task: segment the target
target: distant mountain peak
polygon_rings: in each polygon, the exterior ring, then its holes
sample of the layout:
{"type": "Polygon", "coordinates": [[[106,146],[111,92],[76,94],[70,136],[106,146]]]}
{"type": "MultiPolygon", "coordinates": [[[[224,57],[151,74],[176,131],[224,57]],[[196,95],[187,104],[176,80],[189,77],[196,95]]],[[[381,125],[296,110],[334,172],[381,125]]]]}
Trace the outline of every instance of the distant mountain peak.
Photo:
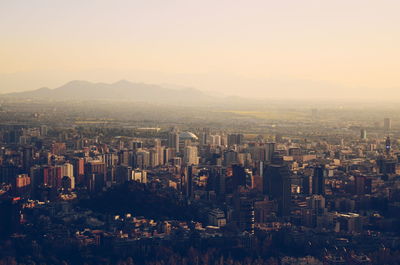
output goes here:
{"type": "Polygon", "coordinates": [[[90,82],[85,80],[73,80],[71,81],[70,81],[63,85],[62,87],[67,86],[81,85],[84,84],[94,84],[90,82]]]}
{"type": "Polygon", "coordinates": [[[107,100],[138,101],[153,102],[169,104],[183,103],[190,104],[203,102],[211,100],[209,97],[199,90],[192,88],[173,89],[163,86],[151,84],[135,83],[123,79],[113,83],[95,83],[83,80],[72,80],[61,86],[54,89],[42,88],[36,90],[2,95],[7,97],[24,98],[34,98],[58,100],[107,100]]]}
{"type": "Polygon", "coordinates": [[[42,87],[36,90],[37,91],[50,91],[51,89],[47,87],[42,87]]]}
{"type": "Polygon", "coordinates": [[[133,83],[129,81],[124,79],[120,79],[122,80],[117,81],[114,83],[112,84],[117,85],[130,85],[133,83]]]}

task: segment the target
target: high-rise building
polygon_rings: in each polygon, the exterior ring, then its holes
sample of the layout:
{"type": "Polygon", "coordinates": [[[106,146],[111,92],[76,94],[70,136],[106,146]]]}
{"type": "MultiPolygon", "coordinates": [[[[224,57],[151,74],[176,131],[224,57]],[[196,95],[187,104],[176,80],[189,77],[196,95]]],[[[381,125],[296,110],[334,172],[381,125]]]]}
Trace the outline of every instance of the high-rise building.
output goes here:
{"type": "Polygon", "coordinates": [[[129,150],[128,150],[124,149],[126,150],[122,150],[118,153],[119,159],[119,163],[120,165],[124,165],[126,166],[130,165],[130,159],[129,150]]]}
{"type": "Polygon", "coordinates": [[[235,164],[236,165],[232,165],[232,173],[233,187],[235,191],[238,187],[239,186],[246,186],[246,174],[245,169],[243,166],[235,164]]]}
{"type": "Polygon", "coordinates": [[[306,208],[303,208],[299,211],[301,211],[302,223],[304,226],[310,227],[314,227],[318,225],[318,219],[322,220],[321,219],[323,215],[324,216],[327,211],[325,207],[325,198],[321,195],[313,195],[311,196],[306,198],[307,206],[306,208]]]}
{"type": "Polygon", "coordinates": [[[312,193],[312,176],[308,175],[305,175],[301,177],[301,185],[302,187],[301,192],[306,195],[308,195],[312,193]]]}
{"type": "Polygon", "coordinates": [[[20,174],[16,176],[13,187],[14,189],[14,194],[17,196],[25,197],[29,196],[30,192],[31,184],[31,180],[28,174],[20,174]]]}
{"type": "Polygon", "coordinates": [[[210,135],[209,138],[209,143],[212,145],[216,146],[220,146],[221,144],[221,136],[219,135],[210,135]]]}
{"type": "Polygon", "coordinates": [[[84,183],[85,167],[85,160],[82,158],[81,158],[77,157],[79,158],[74,158],[72,162],[73,164],[74,174],[73,174],[76,178],[76,184],[82,184],[84,183]]]}
{"type": "Polygon", "coordinates": [[[24,147],[22,151],[22,168],[24,172],[24,173],[28,173],[30,169],[30,168],[33,164],[33,151],[34,153],[33,147],[29,146],[28,147],[24,147]]]}
{"type": "Polygon", "coordinates": [[[256,145],[251,147],[250,147],[249,151],[250,151],[251,156],[254,161],[262,161],[260,162],[266,161],[265,156],[266,153],[265,146],[256,145]]]}
{"type": "Polygon", "coordinates": [[[157,151],[158,159],[158,164],[160,165],[164,165],[166,163],[165,158],[165,152],[164,154],[165,147],[161,146],[157,146],[156,148],[155,146],[156,153],[157,151]]]}
{"type": "Polygon", "coordinates": [[[42,137],[47,136],[48,132],[48,127],[45,125],[41,125],[40,128],[40,134],[42,137]]]}
{"type": "Polygon", "coordinates": [[[200,135],[199,141],[200,139],[200,145],[207,145],[210,141],[210,129],[208,128],[203,128],[203,129],[202,133],[201,131],[199,137],[200,135]]]}
{"type": "Polygon", "coordinates": [[[125,183],[127,181],[131,180],[132,174],[132,168],[128,166],[120,165],[116,167],[116,182],[119,184],[125,183]]]}
{"type": "Polygon", "coordinates": [[[396,159],[381,157],[378,159],[377,160],[377,164],[379,171],[379,173],[386,175],[390,174],[394,174],[396,173],[396,169],[397,161],[396,159]]]}
{"type": "Polygon", "coordinates": [[[102,159],[105,163],[107,167],[111,167],[117,165],[119,160],[119,158],[117,154],[113,153],[106,153],[102,155],[102,159]]]}
{"type": "Polygon", "coordinates": [[[40,166],[36,165],[36,166],[31,167],[29,175],[31,184],[31,196],[34,198],[36,198],[37,194],[36,195],[36,190],[39,186],[43,184],[43,168],[40,166]]]}
{"type": "Polygon", "coordinates": [[[171,158],[175,156],[175,152],[172,152],[175,150],[167,147],[165,149],[164,147],[163,154],[164,164],[168,164],[170,162],[171,158]]]}
{"type": "Polygon", "coordinates": [[[105,163],[99,160],[92,160],[94,161],[89,161],[89,162],[85,164],[85,172],[87,172],[89,174],[96,174],[94,173],[101,174],[105,174],[106,170],[105,165],[105,163]]]}
{"type": "Polygon", "coordinates": [[[212,210],[208,213],[208,224],[214,226],[218,227],[222,227],[226,225],[226,221],[225,214],[224,212],[217,208],[212,210]]]}
{"type": "Polygon", "coordinates": [[[70,163],[65,163],[59,166],[61,167],[61,172],[62,176],[66,176],[70,177],[75,175],[74,174],[73,165],[70,163]]]}
{"type": "Polygon", "coordinates": [[[159,152],[155,149],[151,149],[149,155],[150,153],[150,166],[152,167],[156,167],[160,165],[159,160],[159,152]]]}
{"type": "Polygon", "coordinates": [[[90,191],[95,192],[100,191],[104,186],[105,185],[107,169],[105,163],[99,160],[94,160],[85,164],[85,172],[86,184],[90,191]]]}
{"type": "Polygon", "coordinates": [[[324,195],[325,193],[325,168],[322,166],[318,166],[314,168],[314,172],[312,178],[312,194],[324,195]]]}
{"type": "Polygon", "coordinates": [[[384,118],[384,126],[383,126],[385,131],[387,131],[391,130],[391,119],[389,118],[384,118]]]}
{"type": "Polygon", "coordinates": [[[2,196],[0,199],[0,238],[4,239],[5,237],[10,235],[18,231],[21,223],[21,216],[22,200],[14,197],[2,196]]]}
{"type": "Polygon", "coordinates": [[[312,209],[315,214],[321,214],[325,213],[325,198],[321,195],[311,195],[313,196],[307,197],[307,205],[309,209],[312,209]]]}
{"type": "Polygon", "coordinates": [[[104,176],[103,174],[93,173],[95,174],[87,174],[86,179],[87,177],[87,186],[89,191],[92,192],[96,193],[101,191],[105,185],[105,181],[104,176]]]}
{"type": "Polygon", "coordinates": [[[193,195],[193,170],[192,166],[186,166],[182,168],[182,173],[181,171],[183,186],[183,192],[186,197],[187,198],[191,198],[193,195]]]}
{"type": "Polygon", "coordinates": [[[61,173],[62,177],[68,177],[70,181],[70,188],[73,189],[75,188],[75,184],[74,169],[73,165],[70,163],[64,163],[64,164],[59,166],[61,169],[61,173]]]}
{"type": "Polygon", "coordinates": [[[242,144],[244,139],[244,135],[242,134],[229,134],[228,137],[228,146],[239,145],[241,145],[242,144]]]}
{"type": "Polygon", "coordinates": [[[266,197],[261,201],[255,201],[254,203],[255,217],[255,222],[259,223],[263,223],[268,222],[269,217],[271,216],[274,211],[276,211],[276,204],[274,201],[270,200],[266,197]]]}
{"type": "Polygon", "coordinates": [[[43,183],[47,186],[57,189],[61,187],[62,181],[61,167],[49,166],[43,168],[43,183]]]}
{"type": "Polygon", "coordinates": [[[224,152],[224,162],[225,166],[229,167],[230,166],[233,164],[238,162],[238,152],[237,152],[233,150],[229,150],[224,152]]]}
{"type": "Polygon", "coordinates": [[[389,155],[391,150],[391,141],[389,136],[387,136],[385,143],[385,150],[387,155],[389,155]]]}
{"type": "Polygon", "coordinates": [[[271,161],[274,153],[275,151],[275,146],[276,144],[271,142],[270,143],[266,143],[265,146],[265,160],[267,161],[271,161]]]}
{"type": "Polygon", "coordinates": [[[214,190],[216,192],[217,196],[221,198],[225,195],[226,187],[225,179],[226,177],[223,173],[221,167],[214,167],[210,169],[209,174],[208,182],[209,188],[210,190],[214,190]]]}
{"type": "Polygon", "coordinates": [[[168,135],[168,147],[173,148],[177,151],[175,152],[179,152],[179,131],[175,128],[169,132],[168,135]]]}
{"type": "Polygon", "coordinates": [[[150,154],[148,151],[144,150],[139,150],[141,151],[137,151],[134,156],[134,162],[133,164],[135,168],[146,169],[150,164],[150,154]]]}
{"type": "Polygon", "coordinates": [[[290,214],[291,192],[290,173],[289,168],[285,165],[281,165],[271,164],[265,167],[263,179],[264,193],[272,199],[276,200],[278,204],[278,215],[282,216],[286,216],[290,214]]]}
{"type": "Polygon", "coordinates": [[[153,139],[153,147],[155,147],[156,148],[161,146],[161,139],[157,138],[153,139]]]}
{"type": "Polygon", "coordinates": [[[180,167],[182,164],[182,158],[180,157],[173,157],[172,160],[172,164],[177,167],[180,167]]]}
{"type": "Polygon", "coordinates": [[[361,129],[360,134],[360,138],[363,140],[367,139],[367,133],[366,129],[361,129]]]}
{"type": "Polygon", "coordinates": [[[135,181],[142,183],[147,183],[147,171],[143,170],[141,170],[135,169],[137,170],[132,170],[132,180],[135,181]]]}
{"type": "Polygon", "coordinates": [[[255,220],[254,205],[254,201],[246,196],[240,196],[239,194],[235,194],[234,201],[234,217],[236,221],[237,226],[240,230],[249,232],[250,234],[254,234],[255,220]]]}
{"type": "Polygon", "coordinates": [[[132,150],[136,150],[142,148],[143,148],[143,142],[138,140],[134,140],[130,142],[130,149],[132,150]]]}
{"type": "Polygon", "coordinates": [[[16,175],[21,173],[21,168],[16,166],[12,164],[6,164],[4,165],[0,165],[0,182],[2,183],[6,183],[11,184],[14,179],[16,176],[16,175]]]}
{"type": "Polygon", "coordinates": [[[355,177],[355,194],[359,195],[370,194],[371,192],[371,186],[372,182],[371,178],[367,178],[366,176],[358,175],[356,176],[355,177]]]}
{"type": "Polygon", "coordinates": [[[186,146],[184,150],[184,163],[188,165],[197,165],[199,160],[197,151],[197,147],[195,146],[186,146]]]}

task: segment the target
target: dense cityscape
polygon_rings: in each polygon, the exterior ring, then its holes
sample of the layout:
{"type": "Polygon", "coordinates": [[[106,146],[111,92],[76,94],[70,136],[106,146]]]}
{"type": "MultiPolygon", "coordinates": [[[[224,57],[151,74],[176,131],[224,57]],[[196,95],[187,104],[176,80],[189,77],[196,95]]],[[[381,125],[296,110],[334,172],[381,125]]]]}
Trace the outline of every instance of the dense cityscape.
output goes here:
{"type": "Polygon", "coordinates": [[[0,0],[0,265],[400,265],[400,0],[324,0],[68,0],[0,0]]]}
{"type": "Polygon", "coordinates": [[[118,106],[113,114],[107,114],[107,107],[101,106],[69,107],[73,102],[41,102],[21,100],[3,100],[0,115],[0,264],[293,264],[400,264],[400,200],[399,127],[392,121],[393,111],[373,112],[342,107],[274,106],[276,116],[272,117],[266,109],[259,112],[238,110],[232,111],[201,109],[181,113],[178,107],[165,106],[165,113],[157,114],[156,107],[127,107],[123,113],[118,106]],[[296,117],[287,113],[299,113],[296,117]]]}

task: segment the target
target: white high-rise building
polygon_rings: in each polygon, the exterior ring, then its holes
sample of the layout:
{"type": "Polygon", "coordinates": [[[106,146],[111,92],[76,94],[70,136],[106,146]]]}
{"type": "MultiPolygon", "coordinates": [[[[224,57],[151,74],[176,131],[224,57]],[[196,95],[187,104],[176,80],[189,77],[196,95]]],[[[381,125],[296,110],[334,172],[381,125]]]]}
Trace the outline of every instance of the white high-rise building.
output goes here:
{"type": "Polygon", "coordinates": [[[156,148],[150,150],[150,166],[153,167],[159,166],[160,162],[159,164],[159,153],[156,148]]]}
{"type": "Polygon", "coordinates": [[[147,171],[138,169],[135,169],[134,171],[133,169],[131,173],[132,175],[131,179],[138,182],[143,183],[147,183],[147,171]]]}
{"type": "Polygon", "coordinates": [[[71,163],[64,163],[64,164],[59,166],[61,169],[61,176],[64,177],[69,177],[71,181],[71,189],[74,189],[75,187],[75,180],[73,166],[71,163]]]}
{"type": "Polygon", "coordinates": [[[197,165],[199,160],[198,156],[197,147],[195,146],[186,146],[184,150],[184,160],[185,164],[190,165],[197,165]]]}

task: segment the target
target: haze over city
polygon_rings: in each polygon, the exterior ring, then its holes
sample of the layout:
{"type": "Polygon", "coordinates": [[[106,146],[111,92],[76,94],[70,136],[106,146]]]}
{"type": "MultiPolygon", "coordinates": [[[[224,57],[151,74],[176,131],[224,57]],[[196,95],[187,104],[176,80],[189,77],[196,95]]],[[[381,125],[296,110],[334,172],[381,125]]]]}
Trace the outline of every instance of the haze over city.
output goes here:
{"type": "Polygon", "coordinates": [[[213,0],[68,0],[1,0],[0,8],[0,265],[332,265],[400,265],[400,26],[400,1],[345,0],[213,0]]]}
{"type": "Polygon", "coordinates": [[[59,1],[41,0],[37,1],[0,1],[1,58],[0,67],[0,93],[33,90],[42,87],[56,88],[72,80],[82,80],[111,83],[124,79],[134,82],[179,87],[192,87],[213,95],[290,99],[318,99],[387,100],[394,101],[400,98],[400,71],[400,18],[397,13],[400,7],[399,1],[388,0],[378,1],[345,0],[331,1],[242,1],[184,1],[180,0],[168,1],[157,0],[143,1],[59,1]]]}

